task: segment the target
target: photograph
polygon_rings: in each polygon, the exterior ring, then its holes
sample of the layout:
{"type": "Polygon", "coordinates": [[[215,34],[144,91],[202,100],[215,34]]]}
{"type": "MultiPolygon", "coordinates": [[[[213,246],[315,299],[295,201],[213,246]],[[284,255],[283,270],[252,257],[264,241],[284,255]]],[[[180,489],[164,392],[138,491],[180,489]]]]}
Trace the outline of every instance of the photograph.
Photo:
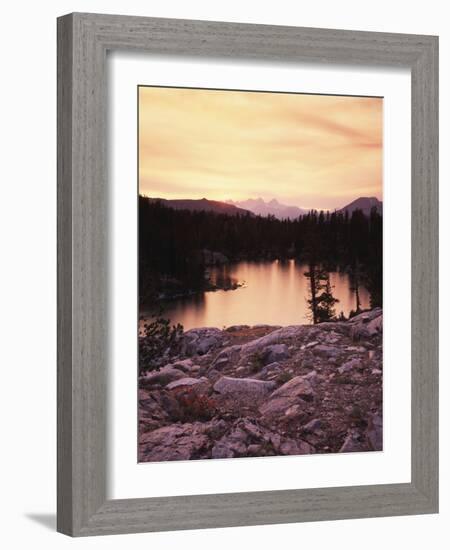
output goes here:
{"type": "Polygon", "coordinates": [[[138,463],[383,451],[383,98],[289,92],[168,87],[139,85],[138,93],[138,317],[136,330],[138,343],[138,463]]]}

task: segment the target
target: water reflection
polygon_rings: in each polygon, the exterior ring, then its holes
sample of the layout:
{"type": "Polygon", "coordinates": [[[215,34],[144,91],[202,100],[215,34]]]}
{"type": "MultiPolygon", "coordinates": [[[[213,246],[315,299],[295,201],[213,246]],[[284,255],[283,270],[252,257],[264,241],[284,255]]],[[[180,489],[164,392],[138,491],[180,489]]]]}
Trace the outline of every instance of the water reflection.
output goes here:
{"type": "Polygon", "coordinates": [[[218,287],[222,289],[235,289],[239,285],[244,283],[239,280],[236,274],[232,273],[228,265],[223,265],[221,266],[215,267],[207,271],[206,275],[207,275],[212,285],[218,287]]]}
{"type": "MultiPolygon", "coordinates": [[[[291,260],[283,261],[276,260],[269,262],[254,262],[246,261],[211,269],[210,277],[212,282],[216,284],[226,283],[227,287],[231,287],[237,283],[244,285],[235,290],[207,292],[177,299],[164,303],[164,317],[169,317],[172,323],[181,323],[186,330],[196,327],[211,326],[220,327],[241,324],[253,325],[262,323],[276,325],[309,324],[307,301],[308,295],[308,280],[303,274],[308,271],[307,266],[291,260]]],[[[347,273],[331,272],[330,277],[334,297],[340,300],[335,307],[337,316],[341,311],[347,316],[352,309],[356,309],[356,294],[351,288],[349,277],[347,273]]],[[[360,288],[359,292],[362,309],[369,307],[369,294],[366,288],[360,288]]]]}

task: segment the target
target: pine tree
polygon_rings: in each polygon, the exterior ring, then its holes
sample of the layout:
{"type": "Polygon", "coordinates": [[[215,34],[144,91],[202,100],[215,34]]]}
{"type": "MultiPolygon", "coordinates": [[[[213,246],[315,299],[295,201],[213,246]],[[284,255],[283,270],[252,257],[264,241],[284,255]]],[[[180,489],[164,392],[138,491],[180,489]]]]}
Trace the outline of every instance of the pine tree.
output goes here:
{"type": "Polygon", "coordinates": [[[315,324],[334,319],[336,314],[334,307],[339,300],[332,295],[332,288],[328,271],[310,262],[309,271],[304,274],[310,281],[309,293],[310,297],[307,301],[311,312],[310,317],[314,325],[315,324]]]}
{"type": "Polygon", "coordinates": [[[318,299],[318,322],[322,322],[331,320],[335,318],[336,313],[334,307],[339,300],[333,297],[332,293],[332,289],[329,276],[329,273],[323,270],[321,278],[323,282],[322,287],[323,290],[318,299]]]}
{"type": "Polygon", "coordinates": [[[309,271],[304,273],[304,276],[308,278],[310,283],[309,293],[310,297],[307,301],[311,312],[310,317],[314,325],[318,323],[318,307],[317,298],[320,291],[320,285],[321,283],[318,274],[318,268],[314,263],[310,262],[309,271]]]}
{"type": "Polygon", "coordinates": [[[350,287],[353,292],[355,292],[356,306],[355,314],[359,314],[361,311],[361,303],[359,291],[360,285],[360,265],[358,259],[356,259],[353,266],[350,270],[350,287]]]}

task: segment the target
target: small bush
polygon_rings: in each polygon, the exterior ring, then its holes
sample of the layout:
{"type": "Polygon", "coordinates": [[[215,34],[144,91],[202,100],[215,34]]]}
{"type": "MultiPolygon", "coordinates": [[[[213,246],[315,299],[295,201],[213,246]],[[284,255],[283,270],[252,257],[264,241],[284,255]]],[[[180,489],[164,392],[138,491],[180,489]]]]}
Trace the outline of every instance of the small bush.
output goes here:
{"type": "Polygon", "coordinates": [[[287,372],[281,372],[276,378],[276,382],[281,385],[286,383],[292,379],[293,377],[293,375],[291,373],[287,372]]]}
{"type": "Polygon", "coordinates": [[[144,372],[158,368],[160,366],[158,360],[162,358],[164,355],[174,353],[183,333],[183,326],[179,324],[171,326],[170,320],[156,315],[153,321],[145,323],[143,329],[143,335],[139,337],[139,366],[140,372],[144,372]]]}
{"type": "Polygon", "coordinates": [[[210,420],[216,413],[216,404],[213,398],[203,394],[198,394],[196,390],[192,389],[181,394],[177,397],[181,410],[180,421],[185,422],[199,420],[204,420],[202,421],[210,420]]]}
{"type": "Polygon", "coordinates": [[[260,352],[256,352],[250,356],[250,370],[252,373],[256,373],[260,371],[264,365],[263,356],[264,355],[260,352]]]}

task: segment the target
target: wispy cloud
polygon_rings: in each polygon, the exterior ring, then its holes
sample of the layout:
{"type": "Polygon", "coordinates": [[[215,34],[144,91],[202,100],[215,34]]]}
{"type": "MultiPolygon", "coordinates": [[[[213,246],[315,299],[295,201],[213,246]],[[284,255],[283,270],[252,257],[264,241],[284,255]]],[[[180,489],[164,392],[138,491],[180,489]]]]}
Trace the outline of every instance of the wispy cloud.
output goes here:
{"type": "Polygon", "coordinates": [[[170,198],[187,197],[206,197],[217,200],[245,198],[259,196],[266,198],[278,197],[288,203],[309,207],[336,208],[362,195],[376,196],[381,199],[382,187],[382,100],[378,98],[361,98],[292,94],[239,92],[140,87],[139,138],[140,156],[139,177],[140,191],[148,195],[170,198]]]}

